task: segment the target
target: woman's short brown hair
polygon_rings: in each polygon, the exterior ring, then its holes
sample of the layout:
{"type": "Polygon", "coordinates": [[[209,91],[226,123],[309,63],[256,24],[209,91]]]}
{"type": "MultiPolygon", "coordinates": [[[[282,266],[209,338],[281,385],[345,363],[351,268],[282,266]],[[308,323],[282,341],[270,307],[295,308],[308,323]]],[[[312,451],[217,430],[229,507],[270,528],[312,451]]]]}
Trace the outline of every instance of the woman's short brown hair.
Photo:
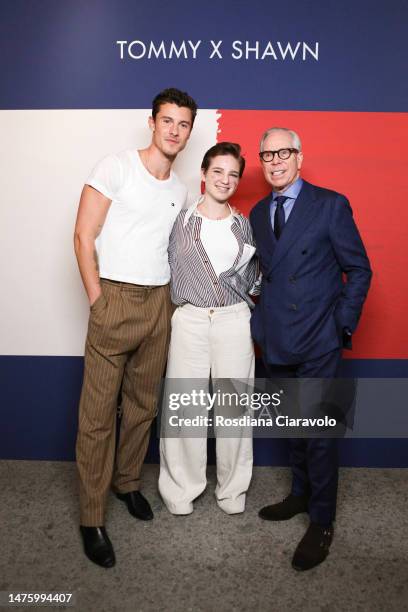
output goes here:
{"type": "Polygon", "coordinates": [[[236,159],[239,163],[239,177],[241,178],[243,174],[245,166],[245,160],[241,153],[241,148],[239,144],[230,142],[220,142],[213,146],[206,152],[202,161],[201,168],[205,173],[208,169],[210,165],[211,159],[217,156],[224,155],[230,155],[236,159]]]}

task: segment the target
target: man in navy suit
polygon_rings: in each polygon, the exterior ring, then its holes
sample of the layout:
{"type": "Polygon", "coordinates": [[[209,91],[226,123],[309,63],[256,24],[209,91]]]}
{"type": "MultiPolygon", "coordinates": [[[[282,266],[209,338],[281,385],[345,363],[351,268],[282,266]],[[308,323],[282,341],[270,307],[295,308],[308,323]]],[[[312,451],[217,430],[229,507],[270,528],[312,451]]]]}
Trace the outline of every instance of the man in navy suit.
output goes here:
{"type": "MultiPolygon", "coordinates": [[[[272,192],[252,209],[250,219],[256,241],[263,276],[261,295],[251,320],[253,338],[261,347],[265,366],[270,378],[315,378],[328,379],[336,377],[340,363],[342,347],[351,348],[352,335],[356,328],[370,283],[371,275],[370,265],[348,201],[343,195],[313,185],[299,178],[303,157],[300,138],[294,131],[283,128],[271,128],[265,132],[261,140],[260,157],[265,178],[272,188],[272,192]]],[[[310,524],[293,557],[292,566],[298,570],[307,570],[326,559],[333,536],[333,522],[335,518],[338,474],[337,440],[322,438],[290,439],[290,453],[292,469],[292,492],[281,502],[262,508],[259,514],[261,518],[274,521],[286,520],[302,512],[309,512],[310,524]]]]}

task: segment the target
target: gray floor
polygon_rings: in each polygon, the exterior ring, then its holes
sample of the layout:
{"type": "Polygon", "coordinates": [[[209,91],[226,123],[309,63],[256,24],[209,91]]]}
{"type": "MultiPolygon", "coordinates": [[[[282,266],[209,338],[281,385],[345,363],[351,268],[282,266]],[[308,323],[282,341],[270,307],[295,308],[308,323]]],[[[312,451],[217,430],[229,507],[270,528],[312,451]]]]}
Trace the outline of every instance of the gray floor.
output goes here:
{"type": "Polygon", "coordinates": [[[78,519],[75,466],[70,463],[3,461],[0,465],[0,516],[1,532],[0,591],[60,591],[76,593],[75,610],[82,612],[147,611],[298,611],[352,611],[383,612],[408,610],[408,570],[407,469],[342,469],[336,533],[329,557],[323,565],[305,573],[294,572],[290,565],[292,553],[307,524],[306,514],[285,523],[273,524],[257,519],[257,511],[262,505],[279,499],[288,491],[289,471],[283,468],[256,468],[245,514],[228,517],[216,507],[213,496],[215,475],[213,468],[209,468],[209,485],[204,495],[196,502],[194,513],[187,517],[172,517],[163,506],[156,489],[158,466],[145,466],[143,491],[152,503],[156,516],[154,522],[144,523],[132,518],[122,503],[111,496],[107,526],[117,554],[117,566],[109,571],[93,565],[83,555],[77,527],[78,519]]]}

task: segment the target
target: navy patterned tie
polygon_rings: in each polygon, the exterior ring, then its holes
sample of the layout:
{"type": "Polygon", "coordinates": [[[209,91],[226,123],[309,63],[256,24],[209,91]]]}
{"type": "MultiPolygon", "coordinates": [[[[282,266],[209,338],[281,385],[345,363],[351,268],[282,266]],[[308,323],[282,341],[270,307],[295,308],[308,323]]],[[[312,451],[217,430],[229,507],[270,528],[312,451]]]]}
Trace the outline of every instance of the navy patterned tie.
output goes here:
{"type": "Polygon", "coordinates": [[[279,196],[275,199],[276,207],[274,217],[274,232],[277,240],[279,239],[283,230],[285,223],[285,212],[283,206],[288,197],[284,196],[279,196]]]}

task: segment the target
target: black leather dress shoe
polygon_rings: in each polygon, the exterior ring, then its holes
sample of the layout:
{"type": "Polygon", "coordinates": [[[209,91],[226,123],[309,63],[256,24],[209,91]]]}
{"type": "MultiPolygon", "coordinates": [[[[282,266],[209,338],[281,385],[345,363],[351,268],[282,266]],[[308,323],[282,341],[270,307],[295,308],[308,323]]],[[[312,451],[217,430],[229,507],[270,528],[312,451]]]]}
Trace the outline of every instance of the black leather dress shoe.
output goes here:
{"type": "Polygon", "coordinates": [[[281,502],[272,505],[266,506],[259,511],[259,517],[265,520],[276,521],[288,520],[289,519],[300,513],[304,513],[308,511],[308,501],[307,497],[301,496],[295,496],[291,494],[281,502]]]}
{"type": "Polygon", "coordinates": [[[123,494],[119,493],[116,494],[117,498],[126,503],[129,513],[133,516],[141,520],[147,521],[153,519],[153,513],[149,503],[140,491],[134,491],[127,493],[123,494]]]}
{"type": "Polygon", "coordinates": [[[332,525],[324,527],[315,523],[310,523],[308,529],[297,547],[292,560],[292,567],[298,571],[302,571],[310,569],[318,565],[324,561],[328,555],[331,542],[333,538],[334,529],[332,525]]]}
{"type": "Polygon", "coordinates": [[[80,532],[82,537],[85,553],[88,558],[95,563],[100,566],[107,568],[113,567],[115,564],[115,556],[112,544],[103,526],[97,527],[80,526],[80,532]]]}

